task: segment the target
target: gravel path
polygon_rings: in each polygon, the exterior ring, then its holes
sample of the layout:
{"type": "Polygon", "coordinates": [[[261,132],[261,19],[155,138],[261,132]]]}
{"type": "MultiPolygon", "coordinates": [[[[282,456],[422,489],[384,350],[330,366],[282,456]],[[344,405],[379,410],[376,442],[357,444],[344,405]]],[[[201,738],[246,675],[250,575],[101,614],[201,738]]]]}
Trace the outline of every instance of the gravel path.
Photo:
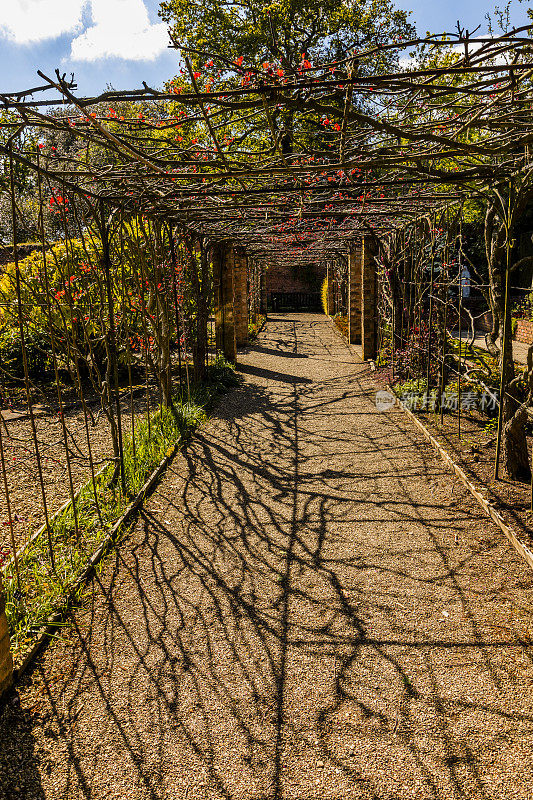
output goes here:
{"type": "Polygon", "coordinates": [[[225,397],[217,415],[172,466],[127,541],[88,594],[62,639],[46,650],[0,719],[0,798],[224,800],[359,798],[366,800],[450,799],[523,800],[533,797],[533,629],[533,575],[454,480],[400,411],[377,412],[370,376],[326,320],[318,315],[273,316],[255,345],[241,359],[245,385],[225,397]]]}

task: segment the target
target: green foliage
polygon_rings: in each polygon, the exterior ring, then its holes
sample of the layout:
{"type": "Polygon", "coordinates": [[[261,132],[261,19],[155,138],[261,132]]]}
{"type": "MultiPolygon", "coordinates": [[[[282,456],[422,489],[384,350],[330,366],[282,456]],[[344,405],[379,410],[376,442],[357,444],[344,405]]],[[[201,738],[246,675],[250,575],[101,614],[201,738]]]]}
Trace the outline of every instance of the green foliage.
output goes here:
{"type": "Polygon", "coordinates": [[[413,379],[409,379],[396,384],[392,388],[394,393],[400,398],[404,397],[406,395],[415,393],[418,394],[422,394],[426,392],[427,382],[425,378],[421,378],[419,379],[415,378],[413,379]]]}
{"type": "MultiPolygon", "coordinates": [[[[37,239],[36,216],[37,203],[36,180],[36,175],[34,170],[30,168],[28,161],[24,163],[13,159],[13,171],[15,186],[15,195],[18,209],[21,214],[19,218],[18,229],[19,239],[37,239]]],[[[20,118],[17,113],[12,111],[0,110],[0,145],[6,146],[10,138],[19,131],[12,144],[14,151],[23,150],[27,153],[35,150],[40,133],[37,128],[29,125],[20,130],[20,118]]],[[[12,242],[12,230],[9,170],[9,159],[5,154],[0,161],[0,244],[12,242]]]]}
{"type": "Polygon", "coordinates": [[[327,276],[323,281],[321,287],[320,293],[321,301],[322,308],[325,314],[328,315],[328,281],[327,276]]]}
{"type": "Polygon", "coordinates": [[[208,365],[206,384],[210,391],[218,394],[241,384],[241,378],[237,373],[234,365],[227,361],[223,355],[219,354],[215,360],[208,365]]]}
{"type": "MultiPolygon", "coordinates": [[[[52,368],[52,362],[49,337],[45,333],[35,329],[30,329],[25,332],[25,347],[30,378],[38,377],[42,378],[44,373],[52,368]]],[[[0,331],[0,362],[3,368],[9,375],[20,378],[23,374],[23,366],[22,349],[19,331],[16,327],[8,327],[0,331]]]]}
{"type": "MultiPolygon", "coordinates": [[[[55,329],[59,332],[64,330],[64,319],[70,317],[70,308],[72,304],[72,316],[84,321],[86,330],[90,334],[100,323],[91,313],[93,307],[101,303],[100,262],[102,253],[98,242],[83,243],[78,239],[71,239],[66,242],[58,242],[48,250],[46,256],[46,266],[41,250],[36,250],[19,261],[23,321],[27,330],[41,333],[49,328],[47,293],[48,287],[50,295],[52,322],[55,329]]],[[[18,326],[15,267],[12,262],[4,265],[0,279],[0,325],[5,328],[18,326]]]]}
{"type": "MultiPolygon", "coordinates": [[[[459,340],[450,338],[448,342],[448,350],[459,356],[460,349],[462,359],[474,365],[470,367],[469,372],[473,380],[477,381],[481,381],[493,389],[498,389],[500,380],[500,366],[497,359],[492,356],[485,350],[476,346],[469,347],[463,339],[459,349],[459,340]]],[[[484,391],[481,382],[475,386],[481,391],[484,391]]]]}
{"type": "MultiPolygon", "coordinates": [[[[236,4],[229,0],[163,0],[159,14],[170,26],[174,39],[190,60],[195,87],[207,92],[245,87],[256,80],[258,70],[282,83],[297,73],[321,64],[343,61],[357,53],[357,71],[362,74],[394,71],[398,64],[398,52],[383,45],[409,40],[415,32],[406,12],[395,9],[391,0],[247,0],[236,4]],[[366,59],[361,53],[371,49],[373,54],[366,59]],[[222,52],[220,42],[226,43],[222,52]]],[[[230,112],[217,112],[216,130],[220,146],[229,153],[245,152],[249,164],[262,158],[266,149],[271,147],[270,130],[274,133],[280,150],[285,154],[301,151],[330,158],[331,149],[337,142],[344,111],[344,98],[330,98],[328,123],[319,123],[304,105],[288,107],[265,103],[265,108],[255,115],[251,125],[249,116],[238,120],[230,112]]],[[[193,104],[186,109],[170,104],[171,113],[183,114],[180,132],[172,132],[179,143],[193,153],[204,144],[211,145],[193,104]]],[[[168,90],[179,95],[194,88],[189,66],[183,65],[179,74],[167,84],[168,90]]],[[[352,106],[361,106],[366,103],[361,96],[353,96],[352,106]]]]}
{"type": "Polygon", "coordinates": [[[264,315],[258,315],[255,322],[251,321],[248,324],[248,338],[250,342],[254,340],[257,336],[265,321],[264,315]]]}
{"type": "Polygon", "coordinates": [[[333,319],[337,327],[346,338],[348,338],[348,315],[336,314],[333,319]]]}
{"type": "MultiPolygon", "coordinates": [[[[378,45],[413,36],[414,28],[408,23],[406,12],[395,9],[390,0],[371,0],[365,3],[358,0],[254,0],[245,0],[238,4],[224,0],[164,0],[161,5],[160,16],[171,25],[176,39],[184,49],[192,48],[213,53],[220,52],[220,43],[224,42],[232,48],[224,54],[232,61],[242,57],[244,67],[250,65],[261,66],[264,62],[275,61],[284,69],[297,68],[301,63],[303,53],[310,61],[322,63],[344,58],[354,50],[370,43],[378,45]]],[[[374,54],[372,69],[386,68],[389,64],[389,57],[386,52],[374,54]]],[[[196,69],[202,66],[205,56],[192,53],[191,59],[196,69]]]]}
{"type": "MultiPolygon", "coordinates": [[[[36,375],[40,367],[47,368],[51,351],[51,330],[60,365],[64,365],[66,355],[76,352],[78,357],[100,368],[106,356],[104,343],[109,327],[107,308],[107,290],[102,262],[102,247],[100,238],[93,233],[89,236],[59,241],[47,250],[45,258],[39,248],[19,261],[22,315],[27,343],[36,375]],[[46,350],[39,360],[39,348],[46,350]]],[[[112,264],[110,270],[119,359],[126,349],[126,329],[135,342],[142,333],[139,291],[139,271],[146,276],[145,303],[148,313],[145,317],[149,328],[157,324],[157,316],[154,312],[157,302],[155,256],[135,222],[129,224],[121,253],[111,252],[112,264]]],[[[0,354],[22,374],[20,357],[16,360],[19,327],[15,263],[4,264],[0,276],[0,354]]]]}
{"type": "Polygon", "coordinates": [[[192,431],[205,422],[206,417],[204,409],[193,401],[178,404],[172,409],[163,408],[152,414],[149,427],[147,420],[137,423],[135,429],[135,456],[133,446],[133,440],[131,436],[127,439],[124,449],[124,458],[125,474],[127,490],[130,495],[135,495],[139,492],[150,473],[176,443],[182,443],[192,431]]]}
{"type": "Polygon", "coordinates": [[[64,603],[69,588],[88,563],[89,558],[102,542],[113,522],[124,510],[126,503],[120,495],[107,488],[112,468],[108,467],[97,479],[99,502],[102,518],[102,525],[98,516],[91,482],[87,483],[82,489],[76,503],[80,533],[79,541],[75,538],[72,507],[68,508],[53,521],[50,533],[55,562],[55,571],[52,570],[49,553],[47,535],[44,530],[19,556],[19,568],[23,597],[18,597],[16,577],[12,566],[4,570],[4,587],[6,602],[6,612],[10,629],[12,651],[16,662],[42,628],[64,603]]]}
{"type": "MultiPolygon", "coordinates": [[[[515,324],[518,319],[533,320],[533,292],[529,292],[527,295],[512,305],[512,313],[515,324]]],[[[516,328],[516,324],[512,331],[514,336],[516,328]]]]}

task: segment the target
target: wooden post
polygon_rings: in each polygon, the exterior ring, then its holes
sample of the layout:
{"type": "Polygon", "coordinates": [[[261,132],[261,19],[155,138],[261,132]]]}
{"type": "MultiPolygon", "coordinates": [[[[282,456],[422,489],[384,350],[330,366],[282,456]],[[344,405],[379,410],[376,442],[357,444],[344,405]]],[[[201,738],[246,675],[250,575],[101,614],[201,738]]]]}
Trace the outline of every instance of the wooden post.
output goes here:
{"type": "Polygon", "coordinates": [[[351,344],[361,344],[361,312],[362,306],[361,302],[362,286],[362,245],[360,243],[350,251],[348,259],[348,339],[351,344]]]}
{"type": "Polygon", "coordinates": [[[247,257],[244,248],[240,247],[233,247],[234,259],[234,311],[235,321],[236,343],[236,347],[242,347],[246,345],[248,340],[248,278],[247,257]]]}
{"type": "Polygon", "coordinates": [[[5,601],[2,582],[0,576],[0,697],[10,688],[13,682],[13,662],[10,647],[10,639],[7,618],[5,612],[5,601]]]}
{"type": "Polygon", "coordinates": [[[362,300],[361,317],[361,332],[362,354],[363,360],[374,359],[376,355],[376,272],[374,258],[374,242],[367,236],[362,240],[361,255],[361,296],[362,300]]]}
{"type": "Polygon", "coordinates": [[[234,363],[236,359],[236,337],[234,311],[234,252],[230,243],[226,242],[216,245],[213,252],[213,283],[215,307],[215,334],[217,351],[222,352],[227,360],[234,363]]]}

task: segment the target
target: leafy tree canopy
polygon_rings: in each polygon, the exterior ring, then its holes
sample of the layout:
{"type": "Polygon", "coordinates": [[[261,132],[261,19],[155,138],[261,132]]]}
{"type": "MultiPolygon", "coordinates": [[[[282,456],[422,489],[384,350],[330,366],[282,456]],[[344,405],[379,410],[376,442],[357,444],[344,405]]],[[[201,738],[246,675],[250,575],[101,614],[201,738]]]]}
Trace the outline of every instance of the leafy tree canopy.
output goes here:
{"type": "MultiPolygon", "coordinates": [[[[416,31],[408,20],[408,13],[398,9],[388,0],[240,0],[163,0],[159,14],[170,26],[176,42],[185,49],[189,48],[207,53],[221,53],[233,62],[241,58],[244,66],[258,66],[273,60],[287,71],[297,69],[304,57],[314,64],[327,63],[345,58],[357,50],[373,45],[378,46],[408,40],[416,31]]],[[[381,55],[372,59],[371,71],[394,66],[394,57],[388,55],[389,51],[384,51],[381,55]]],[[[205,56],[191,53],[191,60],[197,69],[205,60],[205,56]]]]}

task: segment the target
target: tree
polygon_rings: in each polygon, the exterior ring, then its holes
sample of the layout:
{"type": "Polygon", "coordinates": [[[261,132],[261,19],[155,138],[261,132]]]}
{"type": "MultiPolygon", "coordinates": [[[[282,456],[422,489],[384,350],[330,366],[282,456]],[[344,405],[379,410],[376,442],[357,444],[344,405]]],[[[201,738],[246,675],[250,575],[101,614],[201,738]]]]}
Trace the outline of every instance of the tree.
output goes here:
{"type": "MultiPolygon", "coordinates": [[[[229,60],[241,59],[244,66],[261,66],[266,62],[275,61],[282,69],[290,72],[299,69],[304,57],[314,64],[327,63],[351,56],[355,50],[372,45],[377,47],[414,36],[415,29],[408,21],[408,13],[395,8],[389,0],[289,0],[245,0],[237,4],[228,0],[163,0],[159,13],[163,20],[169,23],[175,40],[185,49],[190,48],[208,53],[220,53],[222,44],[229,60]]],[[[367,67],[375,71],[390,67],[396,61],[397,55],[389,55],[394,51],[382,51],[367,67]]],[[[205,62],[205,55],[191,52],[191,61],[197,69],[205,62]]]]}
{"type": "Polygon", "coordinates": [[[533,170],[522,165],[522,169],[517,171],[514,181],[494,187],[488,199],[485,220],[484,236],[489,278],[489,297],[493,322],[491,331],[486,339],[489,352],[500,359],[504,376],[505,394],[501,401],[503,405],[503,449],[504,465],[508,475],[514,479],[529,479],[531,475],[525,425],[527,418],[527,407],[533,399],[533,344],[529,350],[526,374],[527,396],[523,399],[522,377],[516,375],[512,349],[511,320],[511,302],[505,302],[506,284],[520,267],[528,265],[533,261],[533,257],[529,256],[517,260],[513,252],[514,234],[529,205],[533,200],[533,170]]]}

